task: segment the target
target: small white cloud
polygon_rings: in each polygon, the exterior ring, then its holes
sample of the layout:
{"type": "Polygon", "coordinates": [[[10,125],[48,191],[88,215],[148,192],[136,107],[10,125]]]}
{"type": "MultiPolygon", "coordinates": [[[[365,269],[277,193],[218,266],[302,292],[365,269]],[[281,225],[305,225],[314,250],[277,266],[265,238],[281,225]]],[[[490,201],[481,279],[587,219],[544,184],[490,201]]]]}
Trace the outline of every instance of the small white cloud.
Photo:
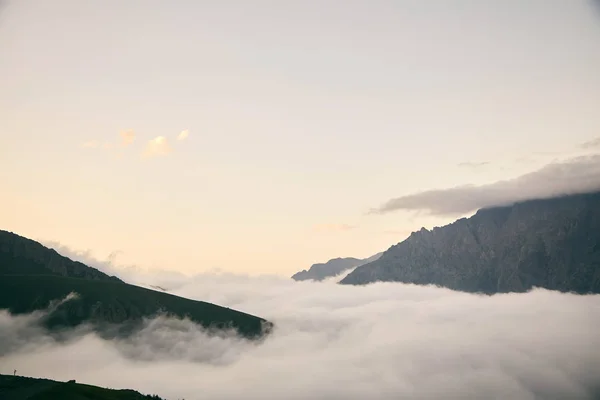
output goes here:
{"type": "Polygon", "coordinates": [[[178,142],[179,141],[182,141],[188,138],[189,134],[189,130],[182,130],[177,137],[178,142]]]}
{"type": "Polygon", "coordinates": [[[168,155],[172,150],[167,140],[164,136],[158,136],[148,142],[144,150],[143,155],[146,158],[150,158],[168,155]]]}
{"type": "Polygon", "coordinates": [[[81,147],[86,148],[95,148],[99,147],[99,142],[95,140],[90,140],[92,141],[88,141],[82,144],[81,147]]]}
{"type": "Polygon", "coordinates": [[[120,134],[121,140],[121,144],[124,148],[130,145],[134,142],[136,136],[134,131],[132,130],[129,130],[125,131],[121,131],[120,134]]]}

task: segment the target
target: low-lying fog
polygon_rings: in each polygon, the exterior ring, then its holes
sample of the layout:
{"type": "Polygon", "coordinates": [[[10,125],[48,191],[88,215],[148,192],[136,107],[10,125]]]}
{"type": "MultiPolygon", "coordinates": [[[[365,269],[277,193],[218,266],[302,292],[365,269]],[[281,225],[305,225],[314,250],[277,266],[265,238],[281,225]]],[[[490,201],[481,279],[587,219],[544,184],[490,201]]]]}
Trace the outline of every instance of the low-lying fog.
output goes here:
{"type": "Polygon", "coordinates": [[[188,321],[157,319],[149,322],[143,332],[129,340],[108,342],[88,333],[78,335],[68,343],[58,344],[31,327],[36,315],[13,317],[5,312],[0,313],[0,373],[11,374],[16,368],[19,375],[78,381],[111,388],[129,388],[171,399],[412,399],[469,398],[490,399],[591,399],[600,393],[600,296],[582,296],[538,290],[523,294],[508,294],[489,297],[455,292],[445,289],[390,283],[379,283],[364,287],[340,286],[330,280],[322,283],[299,282],[277,277],[248,277],[209,273],[170,287],[172,293],[219,304],[267,318],[276,324],[276,329],[266,341],[258,345],[233,337],[210,337],[188,321]]]}

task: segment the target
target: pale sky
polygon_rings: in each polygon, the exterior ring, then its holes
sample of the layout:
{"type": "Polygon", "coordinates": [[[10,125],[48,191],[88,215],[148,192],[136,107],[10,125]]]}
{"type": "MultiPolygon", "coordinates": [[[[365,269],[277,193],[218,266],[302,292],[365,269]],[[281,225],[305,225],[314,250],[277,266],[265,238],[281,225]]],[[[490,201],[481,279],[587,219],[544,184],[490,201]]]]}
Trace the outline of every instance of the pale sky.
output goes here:
{"type": "Polygon", "coordinates": [[[470,184],[487,185],[540,170],[550,162],[600,152],[600,11],[589,1],[564,0],[260,1],[8,0],[0,11],[0,177],[2,184],[0,227],[37,240],[58,242],[75,250],[88,250],[100,260],[119,250],[117,263],[192,273],[215,269],[251,274],[272,273],[287,275],[337,256],[368,257],[404,239],[412,230],[449,223],[457,217],[402,209],[383,213],[368,212],[391,200],[423,192],[470,184]]]}

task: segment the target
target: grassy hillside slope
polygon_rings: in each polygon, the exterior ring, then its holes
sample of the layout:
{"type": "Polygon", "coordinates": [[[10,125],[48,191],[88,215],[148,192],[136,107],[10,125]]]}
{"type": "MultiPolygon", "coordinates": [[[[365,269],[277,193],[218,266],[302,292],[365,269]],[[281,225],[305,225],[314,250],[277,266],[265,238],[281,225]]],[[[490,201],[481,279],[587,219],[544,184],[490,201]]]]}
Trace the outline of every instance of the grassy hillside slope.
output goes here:
{"type": "Polygon", "coordinates": [[[94,280],[100,280],[121,281],[117,278],[106,274],[94,268],[88,266],[80,262],[74,261],[57,253],[54,249],[50,249],[35,241],[18,235],[11,232],[0,230],[0,275],[10,274],[53,275],[66,276],[94,280]]]}
{"type": "Polygon", "coordinates": [[[103,333],[110,331],[125,335],[145,317],[151,317],[161,313],[181,317],[186,317],[207,328],[234,328],[242,335],[248,337],[256,337],[269,330],[272,325],[261,318],[205,302],[186,299],[160,291],[156,291],[128,284],[81,263],[73,261],[34,241],[6,231],[0,231],[0,309],[8,309],[11,313],[21,314],[48,308],[52,301],[60,301],[73,292],[77,293],[78,297],[60,305],[52,311],[44,321],[47,328],[73,327],[86,322],[91,323],[103,333]]]}
{"type": "Polygon", "coordinates": [[[264,319],[209,303],[191,300],[163,292],[156,291],[119,282],[107,281],[97,281],[49,275],[3,275],[0,281],[0,309],[7,309],[14,314],[29,313],[36,310],[46,309],[51,301],[62,300],[73,291],[79,296],[60,305],[44,320],[47,328],[73,327],[85,322],[91,322],[100,328],[115,324],[121,325],[120,333],[124,333],[145,317],[154,316],[161,311],[178,317],[188,317],[193,321],[207,328],[236,328],[241,335],[252,337],[260,334],[263,324],[268,324],[264,319]]]}
{"type": "Polygon", "coordinates": [[[4,400],[59,400],[57,399],[79,400],[163,400],[155,395],[144,395],[132,390],[119,390],[109,389],[88,385],[71,382],[61,382],[44,379],[31,378],[18,376],[0,375],[0,398],[4,400]]]}

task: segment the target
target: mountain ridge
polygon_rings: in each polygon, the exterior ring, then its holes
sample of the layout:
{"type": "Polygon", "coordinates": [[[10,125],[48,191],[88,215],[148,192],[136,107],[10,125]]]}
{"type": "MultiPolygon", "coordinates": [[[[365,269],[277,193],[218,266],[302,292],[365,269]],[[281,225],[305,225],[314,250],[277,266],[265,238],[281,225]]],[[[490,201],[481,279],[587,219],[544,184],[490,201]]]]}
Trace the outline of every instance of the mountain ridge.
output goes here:
{"type": "Polygon", "coordinates": [[[79,383],[74,380],[68,382],[64,382],[41,378],[37,378],[12,375],[4,375],[0,374],[0,393],[3,400],[12,400],[33,399],[38,400],[61,399],[96,400],[164,400],[157,395],[145,395],[130,389],[111,389],[79,383]]]}
{"type": "Polygon", "coordinates": [[[81,278],[95,280],[108,280],[124,282],[116,276],[110,276],[99,270],[82,263],[71,259],[60,254],[54,249],[47,247],[36,241],[9,231],[0,230],[0,274],[18,273],[16,274],[30,273],[35,275],[40,274],[48,274],[81,278]]]}
{"type": "Polygon", "coordinates": [[[384,253],[378,253],[365,259],[360,259],[352,257],[338,258],[331,259],[324,263],[318,263],[314,264],[307,270],[300,271],[294,274],[291,278],[297,281],[311,280],[320,281],[324,280],[326,278],[336,276],[348,270],[373,261],[379,258],[384,253]]]}
{"type": "Polygon", "coordinates": [[[49,314],[42,321],[45,327],[52,330],[74,327],[86,323],[91,323],[97,332],[108,335],[128,335],[140,326],[144,318],[151,318],[160,315],[167,315],[179,318],[187,318],[207,329],[227,330],[234,329],[241,335],[250,338],[260,337],[271,330],[273,325],[264,319],[256,316],[210,303],[188,299],[164,292],[132,285],[79,262],[74,261],[32,240],[8,231],[0,231],[0,309],[5,309],[14,314],[24,314],[48,309],[49,314]],[[60,301],[76,293],[67,301],[60,301]],[[47,309],[57,302],[59,306],[47,309]]]}
{"type": "Polygon", "coordinates": [[[411,234],[407,239],[391,247],[376,261],[360,266],[341,280],[341,284],[366,284],[378,281],[391,281],[420,284],[431,284],[469,292],[493,293],[526,291],[535,286],[556,290],[580,293],[600,293],[600,192],[562,196],[549,199],[537,199],[520,202],[508,206],[479,209],[471,218],[461,218],[450,224],[428,230],[424,228],[411,234]]]}

